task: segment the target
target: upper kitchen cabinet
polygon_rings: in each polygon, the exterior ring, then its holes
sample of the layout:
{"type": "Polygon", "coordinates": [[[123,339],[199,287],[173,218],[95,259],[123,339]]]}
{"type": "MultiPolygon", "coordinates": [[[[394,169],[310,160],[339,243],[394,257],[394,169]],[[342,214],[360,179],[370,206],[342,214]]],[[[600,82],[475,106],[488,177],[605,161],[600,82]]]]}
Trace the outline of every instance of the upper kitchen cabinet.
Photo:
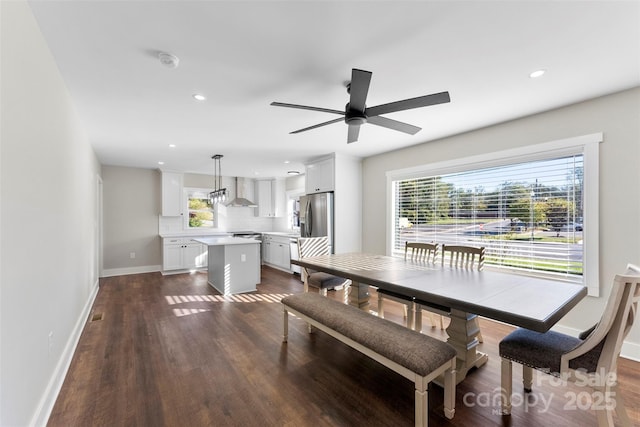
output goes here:
{"type": "Polygon", "coordinates": [[[329,192],[335,190],[334,178],[335,174],[334,158],[332,157],[306,164],[306,173],[305,190],[306,194],[310,194],[324,192],[329,192]]]}
{"type": "Polygon", "coordinates": [[[285,188],[285,184],[284,179],[268,179],[266,180],[256,180],[255,191],[256,189],[256,202],[258,206],[256,210],[256,216],[263,217],[280,217],[285,215],[286,211],[285,188]]]}
{"type": "Polygon", "coordinates": [[[172,172],[166,172],[162,171],[162,216],[179,216],[183,215],[183,174],[172,172]]]}

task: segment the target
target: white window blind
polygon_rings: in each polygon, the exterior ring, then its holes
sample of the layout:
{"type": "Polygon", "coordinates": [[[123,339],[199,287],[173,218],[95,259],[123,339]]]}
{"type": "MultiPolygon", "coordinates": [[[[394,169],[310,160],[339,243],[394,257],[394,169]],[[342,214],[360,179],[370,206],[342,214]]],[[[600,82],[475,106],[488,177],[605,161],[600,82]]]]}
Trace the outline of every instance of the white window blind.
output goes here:
{"type": "MultiPolygon", "coordinates": [[[[391,194],[391,251],[393,255],[402,255],[406,241],[485,246],[485,266],[513,272],[548,276],[561,280],[589,284],[586,279],[587,262],[585,239],[589,222],[584,219],[589,216],[585,197],[585,177],[585,149],[553,150],[528,156],[509,156],[488,162],[462,162],[451,168],[438,167],[404,173],[390,174],[391,194]]],[[[598,295],[597,277],[592,279],[590,295],[598,295]]]]}

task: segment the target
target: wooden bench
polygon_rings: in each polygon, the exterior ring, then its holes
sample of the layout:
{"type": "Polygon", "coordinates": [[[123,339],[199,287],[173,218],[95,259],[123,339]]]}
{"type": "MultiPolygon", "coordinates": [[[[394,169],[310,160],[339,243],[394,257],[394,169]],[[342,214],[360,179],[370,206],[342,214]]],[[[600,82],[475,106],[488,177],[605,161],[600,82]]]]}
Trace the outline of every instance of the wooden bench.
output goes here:
{"type": "Polygon", "coordinates": [[[415,426],[428,426],[428,384],[440,375],[444,375],[444,413],[447,418],[453,418],[455,410],[455,384],[456,350],[449,344],[409,329],[403,326],[372,315],[362,310],[338,302],[314,293],[303,293],[287,296],[281,300],[284,308],[284,343],[288,338],[288,313],[294,314],[308,323],[310,333],[312,326],[330,335],[407,378],[415,382],[415,426]]]}

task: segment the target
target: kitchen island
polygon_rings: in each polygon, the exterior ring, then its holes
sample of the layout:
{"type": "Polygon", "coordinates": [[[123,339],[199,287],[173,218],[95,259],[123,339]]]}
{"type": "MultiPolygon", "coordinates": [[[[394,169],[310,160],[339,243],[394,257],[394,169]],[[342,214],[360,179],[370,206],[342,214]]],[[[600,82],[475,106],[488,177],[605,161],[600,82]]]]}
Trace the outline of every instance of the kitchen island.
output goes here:
{"type": "Polygon", "coordinates": [[[260,283],[260,240],[229,237],[200,237],[193,240],[208,246],[208,283],[223,295],[227,295],[255,291],[256,285],[260,283]]]}

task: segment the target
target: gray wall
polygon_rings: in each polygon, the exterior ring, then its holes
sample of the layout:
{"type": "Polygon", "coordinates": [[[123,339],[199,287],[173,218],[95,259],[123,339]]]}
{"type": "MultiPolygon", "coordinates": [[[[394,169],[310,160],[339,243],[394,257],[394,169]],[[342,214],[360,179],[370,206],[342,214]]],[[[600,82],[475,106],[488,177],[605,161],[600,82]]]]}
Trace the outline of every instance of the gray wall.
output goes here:
{"type": "MultiPolygon", "coordinates": [[[[588,297],[574,310],[562,320],[561,326],[571,329],[582,329],[590,326],[599,319],[610,291],[613,278],[616,273],[623,272],[628,262],[640,264],[640,138],[640,87],[630,90],[459,135],[368,158],[363,162],[363,251],[384,254],[386,246],[386,234],[380,230],[386,230],[386,197],[380,197],[380,189],[386,188],[385,172],[426,164],[555,140],[600,132],[604,133],[604,142],[600,144],[600,280],[601,298],[588,297]]],[[[640,322],[637,322],[628,339],[632,344],[623,349],[640,359],[640,322]]]]}
{"type": "Polygon", "coordinates": [[[104,270],[115,270],[120,272],[135,271],[141,271],[135,267],[151,267],[156,266],[158,270],[162,262],[161,240],[158,234],[158,216],[161,211],[161,176],[158,170],[111,166],[103,166],[102,171],[103,182],[104,218],[103,224],[104,242],[103,266],[104,270]],[[135,252],[135,258],[130,258],[130,252],[135,252]]]}
{"type": "Polygon", "coordinates": [[[99,232],[98,203],[100,165],[85,135],[72,101],[52,56],[27,3],[23,1],[1,1],[0,6],[1,73],[0,158],[0,327],[0,426],[45,425],[97,289],[98,278],[99,232]]]}

